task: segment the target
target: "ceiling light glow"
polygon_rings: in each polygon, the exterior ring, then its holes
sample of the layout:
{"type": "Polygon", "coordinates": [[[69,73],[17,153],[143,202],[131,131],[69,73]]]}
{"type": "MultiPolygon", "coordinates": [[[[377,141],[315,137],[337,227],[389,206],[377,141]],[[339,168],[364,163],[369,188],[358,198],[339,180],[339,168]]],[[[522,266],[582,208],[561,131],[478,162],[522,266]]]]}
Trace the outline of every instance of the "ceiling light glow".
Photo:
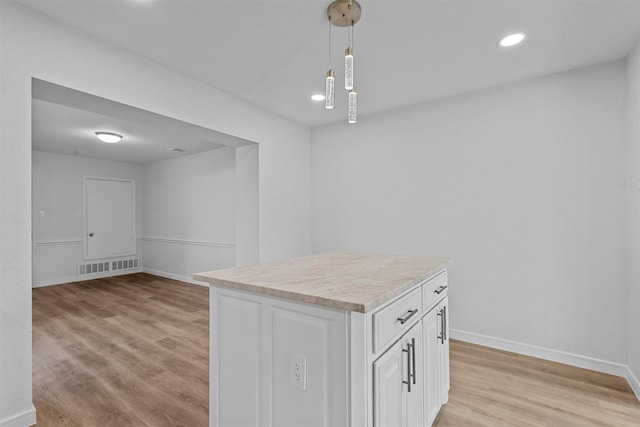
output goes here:
{"type": "Polygon", "coordinates": [[[313,94],[311,97],[312,100],[315,101],[324,101],[325,99],[325,95],[319,94],[313,94]]]}
{"type": "Polygon", "coordinates": [[[525,34],[523,33],[515,33],[504,37],[499,41],[499,45],[503,47],[510,47],[518,44],[522,42],[525,38],[525,34]]]}
{"type": "Polygon", "coordinates": [[[106,143],[116,143],[120,141],[123,137],[122,135],[111,132],[97,131],[96,130],[95,134],[97,138],[106,143]]]}

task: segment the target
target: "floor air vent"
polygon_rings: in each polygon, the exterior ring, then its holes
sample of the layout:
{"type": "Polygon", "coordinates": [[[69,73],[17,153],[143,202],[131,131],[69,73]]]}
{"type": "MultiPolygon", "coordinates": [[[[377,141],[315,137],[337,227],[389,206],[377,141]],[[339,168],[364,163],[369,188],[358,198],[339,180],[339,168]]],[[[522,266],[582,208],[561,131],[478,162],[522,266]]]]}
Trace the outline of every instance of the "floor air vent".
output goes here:
{"type": "Polygon", "coordinates": [[[101,273],[124,270],[139,269],[139,258],[132,258],[128,259],[109,261],[103,261],[81,264],[78,267],[78,274],[81,275],[101,273]]]}

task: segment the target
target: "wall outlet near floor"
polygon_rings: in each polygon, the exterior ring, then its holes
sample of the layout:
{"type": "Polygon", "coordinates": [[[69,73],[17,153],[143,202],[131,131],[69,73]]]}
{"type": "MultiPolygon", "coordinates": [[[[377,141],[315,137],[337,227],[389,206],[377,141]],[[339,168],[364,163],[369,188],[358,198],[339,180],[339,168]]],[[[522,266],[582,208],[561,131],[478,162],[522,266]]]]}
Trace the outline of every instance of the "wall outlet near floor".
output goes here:
{"type": "Polygon", "coordinates": [[[306,380],[307,375],[306,362],[306,357],[293,353],[291,355],[291,384],[296,387],[302,389],[300,390],[306,391],[307,387],[306,380]]]}

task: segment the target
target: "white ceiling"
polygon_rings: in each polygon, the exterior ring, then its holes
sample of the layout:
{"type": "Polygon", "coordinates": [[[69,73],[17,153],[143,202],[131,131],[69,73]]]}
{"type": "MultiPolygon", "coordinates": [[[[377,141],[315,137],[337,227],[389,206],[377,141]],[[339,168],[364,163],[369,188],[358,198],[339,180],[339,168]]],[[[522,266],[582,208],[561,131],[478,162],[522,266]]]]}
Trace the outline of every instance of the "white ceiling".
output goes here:
{"type": "MultiPolygon", "coordinates": [[[[362,0],[362,20],[355,27],[355,76],[359,94],[359,115],[368,114],[533,77],[624,58],[640,37],[640,0],[456,0],[388,1],[362,0]],[[529,36],[523,45],[508,50],[497,48],[498,37],[515,30],[524,31],[529,36]]],[[[308,98],[313,92],[322,91],[328,63],[328,22],[325,15],[328,0],[279,1],[275,0],[198,0],[19,0],[29,7],[227,92],[238,96],[294,121],[311,126],[342,120],[346,117],[346,92],[337,91],[336,110],[328,111],[308,98]]],[[[333,27],[333,61],[338,83],[342,84],[340,72],[346,40],[346,29],[333,27]]]]}
{"type": "Polygon", "coordinates": [[[144,164],[207,151],[228,146],[237,147],[251,142],[215,131],[64,87],[35,79],[33,83],[32,116],[32,148],[36,150],[68,155],[144,164]],[[99,141],[95,135],[95,131],[107,131],[121,134],[125,137],[117,144],[107,144],[99,141]],[[172,148],[178,148],[185,151],[176,153],[172,148]]]}

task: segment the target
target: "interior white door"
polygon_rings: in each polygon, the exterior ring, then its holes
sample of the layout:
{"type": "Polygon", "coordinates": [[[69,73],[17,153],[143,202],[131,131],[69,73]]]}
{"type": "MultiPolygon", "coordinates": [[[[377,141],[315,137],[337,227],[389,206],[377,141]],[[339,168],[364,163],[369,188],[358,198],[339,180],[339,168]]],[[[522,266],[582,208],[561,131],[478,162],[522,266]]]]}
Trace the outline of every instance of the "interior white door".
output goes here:
{"type": "Polygon", "coordinates": [[[134,255],[136,251],[135,226],[135,196],[134,181],[115,179],[85,177],[85,184],[85,258],[90,259],[116,257],[134,255]]]}

